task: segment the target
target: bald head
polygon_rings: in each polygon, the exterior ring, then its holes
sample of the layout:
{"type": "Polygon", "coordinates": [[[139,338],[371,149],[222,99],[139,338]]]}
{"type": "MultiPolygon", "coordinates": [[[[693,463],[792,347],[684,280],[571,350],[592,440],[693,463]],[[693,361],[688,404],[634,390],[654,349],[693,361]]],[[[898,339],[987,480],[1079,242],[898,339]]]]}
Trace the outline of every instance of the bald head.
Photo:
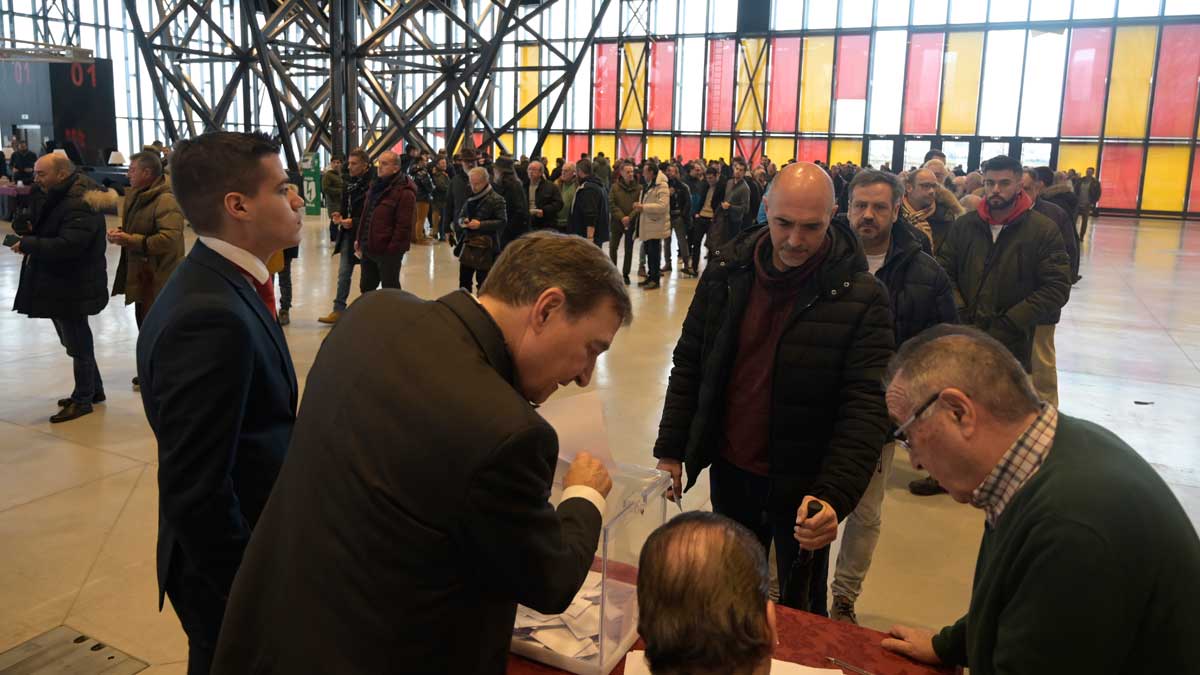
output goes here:
{"type": "Polygon", "coordinates": [[[827,173],[820,167],[808,162],[796,162],[787,166],[778,173],[770,194],[766,197],[768,210],[775,203],[782,207],[790,204],[798,199],[808,203],[822,203],[832,213],[836,203],[832,181],[827,173]]]}
{"type": "Polygon", "coordinates": [[[58,188],[74,173],[75,168],[72,162],[64,155],[52,153],[37,159],[34,166],[34,175],[35,183],[43,189],[47,191],[58,188]]]}
{"type": "Polygon", "coordinates": [[[386,178],[395,175],[400,170],[399,159],[398,155],[391,151],[385,151],[379,155],[377,162],[377,173],[379,177],[386,178]]]}
{"type": "Polygon", "coordinates": [[[836,208],[833,185],[829,175],[814,163],[796,162],[786,167],[779,172],[765,201],[775,267],[781,271],[799,266],[806,261],[824,245],[829,225],[836,208]]]}

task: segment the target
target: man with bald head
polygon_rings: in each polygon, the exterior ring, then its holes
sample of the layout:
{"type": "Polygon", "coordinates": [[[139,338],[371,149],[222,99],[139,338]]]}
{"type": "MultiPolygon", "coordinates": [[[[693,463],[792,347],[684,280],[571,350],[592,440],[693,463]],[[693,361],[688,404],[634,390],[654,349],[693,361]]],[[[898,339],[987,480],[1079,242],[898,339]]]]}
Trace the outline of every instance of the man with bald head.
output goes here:
{"type": "Polygon", "coordinates": [[[415,225],[416,205],[416,185],[409,175],[400,169],[400,159],[394,152],[384,151],[377,161],[377,177],[368,189],[361,218],[355,250],[361,254],[360,292],[364,294],[379,288],[400,288],[401,263],[411,244],[415,225]]]}
{"type": "Polygon", "coordinates": [[[767,198],[768,227],[746,231],[718,249],[699,282],[676,348],[654,455],[674,479],[672,498],[681,498],[684,468],[690,489],[705,468],[710,468],[712,508],[749,528],[766,549],[775,542],[782,596],[786,596],[789,572],[801,548],[815,552],[808,611],[827,615],[825,574],[828,563],[828,545],[836,538],[838,522],[853,511],[876,469],[888,426],[880,380],[895,343],[887,292],[870,272],[859,239],[845,225],[830,225],[836,207],[831,179],[819,166],[799,161],[780,171],[767,198]],[[806,519],[808,503],[820,502],[821,513],[806,519]]]}
{"type": "Polygon", "coordinates": [[[13,229],[20,238],[11,248],[13,252],[24,256],[13,310],[33,318],[51,319],[63,346],[73,361],[74,388],[69,397],[57,401],[60,411],[50,418],[51,423],[65,422],[93,412],[93,404],[105,401],[104,387],[95,360],[93,339],[87,316],[98,314],[108,303],[104,218],[85,202],[84,193],[98,188],[91,180],[77,173],[73,165],[66,156],[51,154],[37,159],[33,171],[36,189],[31,196],[31,207],[14,218],[13,229]]]}

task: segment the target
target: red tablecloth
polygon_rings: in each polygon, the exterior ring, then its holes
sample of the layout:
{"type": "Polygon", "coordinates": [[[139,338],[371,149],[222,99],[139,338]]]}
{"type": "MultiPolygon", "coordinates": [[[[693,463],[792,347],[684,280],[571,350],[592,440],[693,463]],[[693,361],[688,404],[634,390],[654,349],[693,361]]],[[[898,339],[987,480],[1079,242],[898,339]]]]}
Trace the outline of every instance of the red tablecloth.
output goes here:
{"type": "MultiPolygon", "coordinates": [[[[837,622],[827,618],[785,607],[777,607],[777,621],[781,644],[777,647],[773,658],[814,667],[833,668],[825,657],[834,657],[876,675],[948,675],[956,671],[951,668],[935,668],[918,664],[906,658],[884,650],[879,644],[886,634],[863,627],[837,622]]],[[[510,654],[507,671],[508,675],[555,675],[567,672],[510,654]]],[[[610,563],[610,574],[615,578],[631,583],[636,583],[636,569],[626,565],[610,563]]],[[[612,675],[624,675],[624,659],[612,670],[612,675]]],[[[633,648],[637,650],[644,649],[644,644],[640,639],[633,648]]]]}

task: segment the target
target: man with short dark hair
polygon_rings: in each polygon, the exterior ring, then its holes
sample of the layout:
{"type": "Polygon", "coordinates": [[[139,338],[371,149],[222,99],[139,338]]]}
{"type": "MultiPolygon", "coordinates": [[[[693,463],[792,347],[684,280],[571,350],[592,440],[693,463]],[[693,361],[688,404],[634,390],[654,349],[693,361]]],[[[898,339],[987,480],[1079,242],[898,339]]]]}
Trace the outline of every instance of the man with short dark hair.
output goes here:
{"type": "Polygon", "coordinates": [[[515,164],[511,156],[503,155],[495,160],[493,167],[493,187],[498,195],[503,198],[506,208],[506,224],[499,233],[501,249],[524,234],[529,231],[530,212],[526,189],[515,172],[515,164]]]}
{"type": "Polygon", "coordinates": [[[1085,176],[1079,179],[1076,191],[1078,199],[1081,222],[1079,233],[1080,240],[1085,239],[1088,223],[1088,218],[1096,216],[1096,206],[1102,195],[1102,187],[1093,167],[1087,167],[1085,176]]]}
{"type": "Polygon", "coordinates": [[[417,245],[429,245],[429,239],[426,234],[425,225],[428,220],[435,187],[433,178],[428,168],[428,160],[426,155],[420,154],[413,158],[407,172],[416,191],[416,201],[413,220],[411,242],[417,245]]]}
{"type": "Polygon", "coordinates": [[[691,251],[691,268],[698,273],[702,241],[707,251],[707,257],[711,257],[718,246],[720,238],[713,235],[713,226],[716,215],[724,198],[724,185],[720,180],[720,169],[711,166],[704,170],[704,181],[699,191],[700,195],[693,218],[693,229],[689,236],[689,244],[691,251]]]}
{"type": "Polygon", "coordinates": [[[593,174],[593,163],[584,156],[575,165],[578,183],[569,217],[569,232],[574,235],[584,237],[599,247],[608,241],[609,227],[609,201],[608,186],[593,174]]]}
{"type": "Polygon", "coordinates": [[[627,284],[631,283],[629,277],[631,270],[635,235],[637,228],[637,221],[640,211],[640,200],[642,187],[636,176],[636,171],[632,162],[624,161],[617,165],[617,179],[613,182],[609,196],[609,205],[611,217],[611,227],[609,243],[609,254],[613,264],[617,264],[618,249],[624,242],[624,253],[622,269],[623,277],[627,284]]]}
{"type": "Polygon", "coordinates": [[[732,177],[726,181],[720,207],[716,212],[709,237],[713,239],[711,249],[718,248],[738,235],[744,228],[744,219],[750,209],[751,201],[750,189],[745,179],[746,169],[745,161],[740,158],[734,158],[732,166],[732,177]]]}
{"type": "Polygon", "coordinates": [[[34,167],[38,158],[36,154],[28,149],[28,143],[24,140],[19,140],[11,158],[11,182],[29,185],[34,185],[34,167]]]}
{"type": "Polygon", "coordinates": [[[601,462],[581,452],[564,474],[562,498],[556,510],[548,502],[559,449],[554,429],[535,410],[565,384],[588,385],[600,356],[633,315],[626,289],[604,253],[580,238],[542,231],[515,240],[497,259],[478,299],[461,290],[429,302],[399,291],[379,291],[356,303],[326,340],[312,368],[289,461],[257,530],[230,600],[215,669],[217,673],[381,673],[407,670],[432,675],[488,675],[504,673],[517,603],[547,614],[562,613],[576,596],[593,562],[611,481],[601,462]]]}
{"type": "MultiPolygon", "coordinates": [[[[670,190],[670,216],[672,229],[675,235],[681,274],[693,278],[699,275],[690,267],[690,246],[688,238],[693,225],[692,204],[692,196],[687,184],[680,177],[678,164],[669,164],[665,169],[670,190]]],[[[670,251],[671,239],[669,236],[666,241],[663,271],[669,271],[672,256],[670,251]]]]}
{"type": "Polygon", "coordinates": [[[159,600],[168,595],[189,639],[188,675],[208,674],[228,597],[250,535],[268,499],[287,452],[296,411],[297,383],[287,342],[275,318],[275,302],[266,261],[281,250],[300,243],[303,200],[290,186],[276,143],[262,133],[212,132],[179,142],[172,158],[172,181],[177,200],[199,239],[148,312],[136,345],[143,406],[158,444],[159,525],[158,546],[159,600]]]}
{"type": "Polygon", "coordinates": [[[334,253],[340,256],[339,261],[336,292],[331,313],[318,319],[321,324],[335,324],[346,309],[350,291],[354,266],[360,262],[355,249],[358,238],[358,229],[369,189],[376,176],[368,155],[362,149],[355,149],[348,153],[347,169],[339,204],[331,214],[331,219],[337,228],[334,238],[334,253]]]}
{"type": "Polygon", "coordinates": [[[455,239],[455,228],[456,220],[466,200],[473,194],[469,183],[468,172],[473,168],[477,167],[477,158],[474,150],[467,148],[454,155],[456,165],[450,179],[443,219],[447,233],[452,245],[457,243],[455,239]]]}
{"type": "Polygon", "coordinates": [[[645,643],[645,658],[653,675],[677,675],[695,673],[719,673],[723,675],[766,675],[771,670],[771,655],[778,640],[774,604],[769,598],[769,576],[765,552],[749,530],[729,518],[708,511],[693,511],[677,516],[650,534],[642,548],[638,568],[638,633],[645,643]]]}
{"type": "Polygon", "coordinates": [[[913,465],[927,468],[956,501],[984,510],[985,522],[969,608],[961,620],[937,633],[895,625],[881,646],[922,662],[967,667],[973,675],[1008,673],[1101,673],[1122,674],[1192,672],[1200,659],[1200,642],[1195,639],[1195,608],[1200,605],[1200,543],[1189,517],[1158,474],[1139,454],[1106,428],[1062,414],[1053,405],[1039,399],[1023,369],[1004,345],[977,329],[940,326],[905,344],[890,364],[886,380],[888,412],[898,428],[894,436],[908,447],[913,465]]]}

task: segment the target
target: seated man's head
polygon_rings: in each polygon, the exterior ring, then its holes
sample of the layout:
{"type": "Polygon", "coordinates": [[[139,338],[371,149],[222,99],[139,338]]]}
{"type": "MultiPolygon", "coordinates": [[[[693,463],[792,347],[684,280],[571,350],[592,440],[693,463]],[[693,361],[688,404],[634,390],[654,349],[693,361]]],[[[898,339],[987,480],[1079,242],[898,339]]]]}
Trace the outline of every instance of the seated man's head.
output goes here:
{"type": "Polygon", "coordinates": [[[277,251],[300,244],[304,200],[289,188],[289,179],[279,155],[279,145],[263,133],[211,132],[178,143],[170,161],[173,192],[185,216],[197,234],[217,237],[254,254],[264,261],[277,251]]]}
{"type": "Polygon", "coordinates": [[[913,467],[926,469],[959,503],[969,503],[974,492],[1041,409],[1041,401],[1024,369],[1003,344],[974,327],[943,325],[933,327],[904,343],[890,362],[885,380],[887,411],[898,428],[895,434],[898,442],[907,447],[913,467]]]}
{"type": "Polygon", "coordinates": [[[774,606],[769,599],[769,577],[764,548],[748,530],[728,518],[711,512],[696,511],[677,516],[651,534],[641,550],[638,575],[639,632],[646,645],[646,658],[653,675],[764,675],[769,672],[771,656],[777,637],[774,606]]]}
{"type": "Polygon", "coordinates": [[[608,349],[620,327],[633,321],[631,302],[620,273],[600,248],[584,238],[543,231],[526,235],[509,244],[497,259],[480,291],[480,301],[500,327],[513,360],[516,387],[529,401],[541,404],[559,388],[574,382],[583,388],[590,382],[598,357],[608,349]]]}

